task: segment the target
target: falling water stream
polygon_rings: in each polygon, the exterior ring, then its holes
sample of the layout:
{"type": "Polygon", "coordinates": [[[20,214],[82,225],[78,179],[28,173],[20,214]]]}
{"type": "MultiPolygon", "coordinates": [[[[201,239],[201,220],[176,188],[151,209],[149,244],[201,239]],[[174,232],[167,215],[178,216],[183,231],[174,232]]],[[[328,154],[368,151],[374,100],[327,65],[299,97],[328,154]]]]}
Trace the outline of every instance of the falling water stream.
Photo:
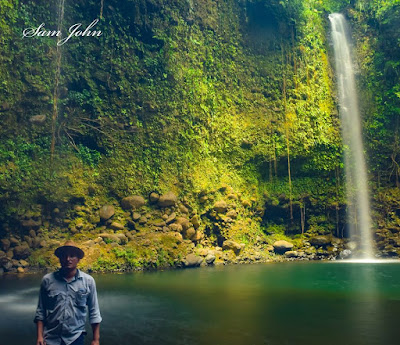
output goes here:
{"type": "Polygon", "coordinates": [[[346,188],[348,208],[348,224],[352,238],[356,240],[359,245],[360,253],[358,257],[364,259],[370,259],[374,257],[374,252],[372,242],[369,197],[368,189],[367,172],[362,139],[362,131],[354,72],[350,46],[351,42],[349,29],[343,14],[334,13],[329,15],[332,31],[332,37],[335,59],[337,84],[339,96],[339,109],[342,131],[343,141],[345,148],[345,162],[346,188]]]}

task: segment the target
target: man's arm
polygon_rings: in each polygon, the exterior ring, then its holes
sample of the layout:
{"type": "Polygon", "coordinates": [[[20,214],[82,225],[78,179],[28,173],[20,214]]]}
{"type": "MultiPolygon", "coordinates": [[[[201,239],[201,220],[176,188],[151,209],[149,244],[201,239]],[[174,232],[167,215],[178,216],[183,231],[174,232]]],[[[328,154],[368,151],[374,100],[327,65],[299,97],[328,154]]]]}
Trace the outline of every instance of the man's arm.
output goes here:
{"type": "Polygon", "coordinates": [[[91,325],[93,333],[93,339],[91,343],[91,345],[99,345],[100,343],[100,323],[95,323],[91,324],[91,325]]]}
{"type": "Polygon", "coordinates": [[[46,314],[45,305],[45,291],[44,282],[43,280],[40,289],[38,305],[36,310],[34,322],[37,324],[37,345],[45,345],[45,342],[43,337],[44,323],[45,318],[46,314]]]}
{"type": "Polygon", "coordinates": [[[45,345],[45,342],[43,336],[43,332],[44,326],[43,321],[39,320],[37,322],[37,341],[36,345],[45,345]]]}
{"type": "Polygon", "coordinates": [[[94,279],[92,279],[90,285],[90,292],[88,298],[89,322],[91,324],[93,333],[93,339],[91,345],[99,345],[100,333],[100,323],[102,320],[100,313],[98,300],[97,295],[96,285],[94,279]]]}

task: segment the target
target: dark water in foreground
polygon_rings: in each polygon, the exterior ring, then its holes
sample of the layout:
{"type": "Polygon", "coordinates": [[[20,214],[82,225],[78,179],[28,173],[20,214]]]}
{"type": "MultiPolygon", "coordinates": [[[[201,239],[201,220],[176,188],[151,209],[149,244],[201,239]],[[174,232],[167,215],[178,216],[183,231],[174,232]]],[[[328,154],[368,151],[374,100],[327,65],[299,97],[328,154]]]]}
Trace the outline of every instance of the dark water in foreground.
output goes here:
{"type": "MultiPolygon", "coordinates": [[[[255,345],[261,344],[276,345],[319,345],[323,344],[342,345],[400,345],[400,264],[318,263],[275,263],[275,264],[223,267],[149,273],[95,275],[103,319],[101,345],[133,344],[170,345],[188,344],[255,345]]],[[[27,276],[20,278],[15,277],[0,277],[0,344],[21,345],[35,344],[35,326],[32,322],[41,276],[27,276]]]]}

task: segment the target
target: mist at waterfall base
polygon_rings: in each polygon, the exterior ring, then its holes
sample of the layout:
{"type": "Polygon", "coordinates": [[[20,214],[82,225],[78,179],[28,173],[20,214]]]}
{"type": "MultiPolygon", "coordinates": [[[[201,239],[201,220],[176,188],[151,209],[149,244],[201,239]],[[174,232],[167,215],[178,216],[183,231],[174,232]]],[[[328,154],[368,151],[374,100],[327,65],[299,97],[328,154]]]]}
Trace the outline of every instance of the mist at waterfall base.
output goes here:
{"type": "Polygon", "coordinates": [[[358,98],[354,73],[354,66],[351,54],[351,44],[350,31],[345,18],[342,14],[336,13],[328,15],[331,23],[332,40],[333,44],[335,60],[335,71],[337,84],[339,103],[339,109],[343,142],[345,148],[344,153],[344,162],[346,181],[346,189],[348,210],[347,211],[347,221],[349,228],[351,237],[358,240],[359,248],[359,253],[356,257],[368,260],[374,257],[371,221],[370,216],[369,194],[368,190],[367,169],[364,154],[362,135],[362,126],[358,102],[358,98]]]}
{"type": "MultiPolygon", "coordinates": [[[[101,327],[101,344],[194,345],[218,344],[223,345],[321,345],[349,344],[354,345],[394,345],[399,343],[398,322],[400,315],[400,265],[391,263],[369,264],[344,264],[336,262],[291,262],[281,263],[237,266],[117,275],[113,274],[95,275],[103,319],[101,327]]],[[[0,344],[25,345],[35,343],[35,325],[33,319],[36,306],[41,276],[30,275],[21,277],[8,275],[0,278],[0,344]]],[[[90,344],[91,335],[89,324],[86,344],[90,344]]]]}

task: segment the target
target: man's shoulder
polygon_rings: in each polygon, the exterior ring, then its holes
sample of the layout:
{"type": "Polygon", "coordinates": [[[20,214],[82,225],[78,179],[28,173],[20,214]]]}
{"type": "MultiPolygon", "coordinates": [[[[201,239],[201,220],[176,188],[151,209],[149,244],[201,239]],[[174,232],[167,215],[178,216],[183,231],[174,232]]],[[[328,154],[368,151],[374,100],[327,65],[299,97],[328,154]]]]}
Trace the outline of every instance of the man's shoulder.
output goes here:
{"type": "Polygon", "coordinates": [[[45,274],[42,279],[42,283],[41,281],[42,286],[47,287],[54,282],[55,278],[55,272],[52,272],[45,274]]]}
{"type": "Polygon", "coordinates": [[[45,274],[42,279],[42,281],[47,281],[55,279],[55,275],[54,277],[55,272],[51,272],[46,274],[45,274]]]}
{"type": "Polygon", "coordinates": [[[94,282],[94,278],[90,275],[80,270],[79,271],[79,275],[82,279],[92,282],[94,282]]]}

